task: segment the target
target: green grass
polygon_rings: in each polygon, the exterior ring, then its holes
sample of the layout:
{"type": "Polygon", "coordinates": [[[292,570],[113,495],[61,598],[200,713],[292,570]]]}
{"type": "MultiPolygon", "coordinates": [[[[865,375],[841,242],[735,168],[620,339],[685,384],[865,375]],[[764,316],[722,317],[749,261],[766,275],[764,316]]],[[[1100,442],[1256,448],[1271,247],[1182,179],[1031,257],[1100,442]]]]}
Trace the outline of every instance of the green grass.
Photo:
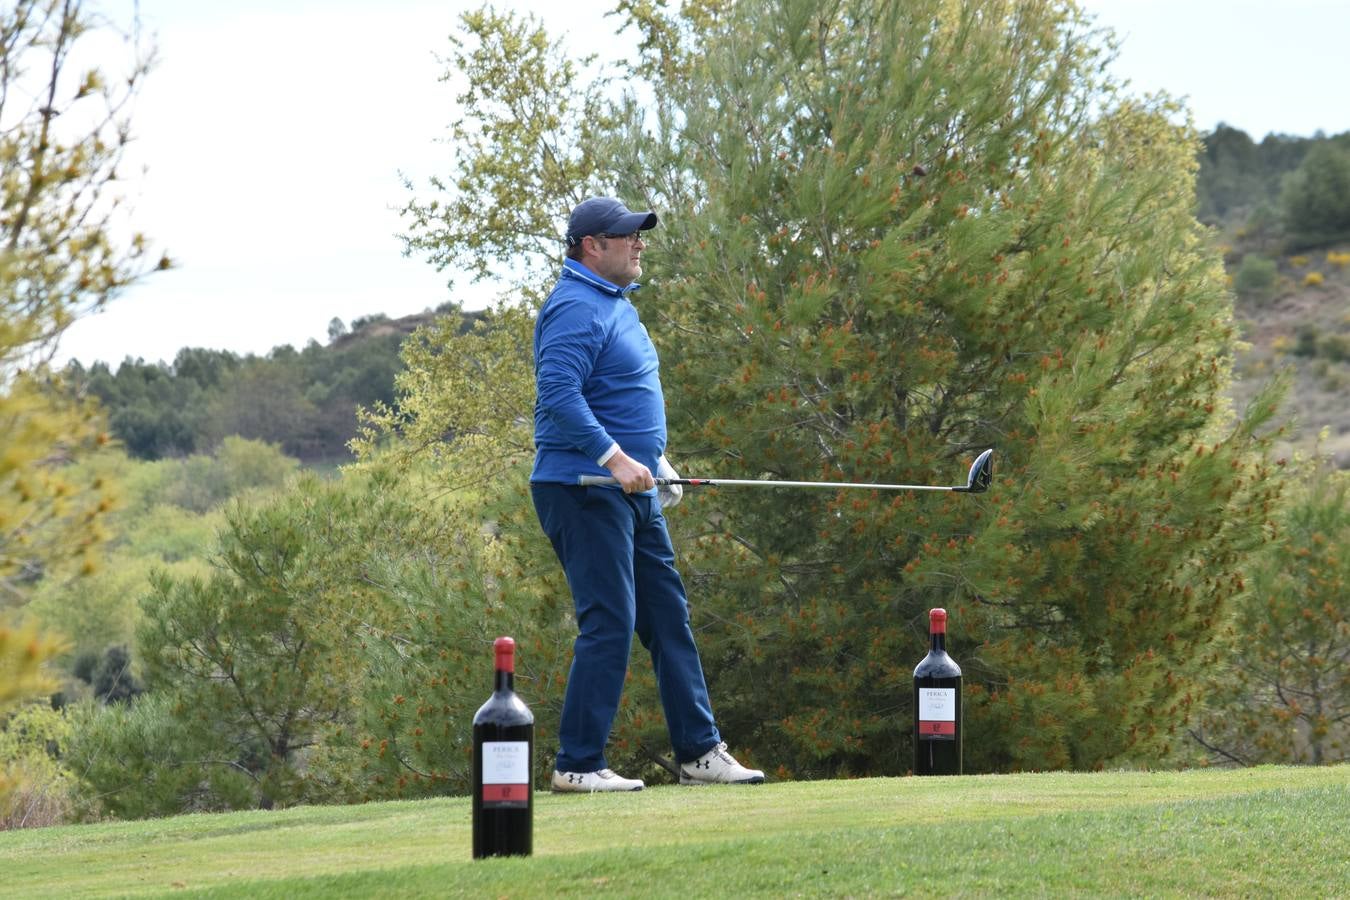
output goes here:
{"type": "Polygon", "coordinates": [[[7,896],[118,896],[192,892],[223,897],[593,896],[695,896],[1060,895],[1345,896],[1350,886],[1350,766],[1152,773],[1055,774],[787,783],[757,787],[653,788],[634,795],[536,796],[535,855],[529,859],[470,860],[469,802],[459,799],[179,817],[164,820],[65,827],[0,834],[0,892],[7,896]]]}

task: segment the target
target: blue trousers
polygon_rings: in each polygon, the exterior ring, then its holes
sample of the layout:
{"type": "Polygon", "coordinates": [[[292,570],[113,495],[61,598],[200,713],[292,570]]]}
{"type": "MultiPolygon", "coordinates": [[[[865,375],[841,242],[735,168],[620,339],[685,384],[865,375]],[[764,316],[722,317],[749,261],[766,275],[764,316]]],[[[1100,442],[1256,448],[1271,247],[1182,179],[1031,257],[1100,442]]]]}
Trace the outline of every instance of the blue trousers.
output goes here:
{"type": "Polygon", "coordinates": [[[618,709],[634,632],[651,657],[676,762],[694,761],[720,742],[689,618],[688,604],[683,583],[674,565],[674,550],[655,493],[628,495],[614,488],[532,483],[533,502],[541,524],[563,566],[573,598],[578,631],[559,729],[560,748],[555,767],[560,771],[590,772],[607,767],[604,750],[618,709]]]}

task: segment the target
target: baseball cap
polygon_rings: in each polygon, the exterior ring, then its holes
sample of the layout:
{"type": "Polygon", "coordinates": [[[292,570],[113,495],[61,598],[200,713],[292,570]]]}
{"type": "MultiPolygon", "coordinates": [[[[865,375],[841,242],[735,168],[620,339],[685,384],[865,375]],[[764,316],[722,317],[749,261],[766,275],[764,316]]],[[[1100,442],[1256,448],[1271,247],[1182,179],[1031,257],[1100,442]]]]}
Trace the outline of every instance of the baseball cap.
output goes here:
{"type": "Polygon", "coordinates": [[[566,239],[568,247],[576,246],[586,236],[602,234],[627,234],[642,230],[648,230],[656,226],[658,220],[654,211],[633,212],[617,199],[606,197],[597,197],[582,201],[571,212],[566,239]]]}

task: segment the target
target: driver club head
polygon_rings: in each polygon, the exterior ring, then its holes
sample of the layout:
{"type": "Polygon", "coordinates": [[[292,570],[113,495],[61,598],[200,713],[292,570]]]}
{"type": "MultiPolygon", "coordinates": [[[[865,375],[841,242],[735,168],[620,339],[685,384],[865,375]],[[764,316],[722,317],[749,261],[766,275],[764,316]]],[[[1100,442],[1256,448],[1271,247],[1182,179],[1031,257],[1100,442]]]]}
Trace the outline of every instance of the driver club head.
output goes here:
{"type": "Polygon", "coordinates": [[[994,450],[990,448],[982,452],[976,459],[970,469],[966,486],[953,488],[955,491],[971,493],[982,493],[987,490],[992,480],[992,459],[994,450]]]}

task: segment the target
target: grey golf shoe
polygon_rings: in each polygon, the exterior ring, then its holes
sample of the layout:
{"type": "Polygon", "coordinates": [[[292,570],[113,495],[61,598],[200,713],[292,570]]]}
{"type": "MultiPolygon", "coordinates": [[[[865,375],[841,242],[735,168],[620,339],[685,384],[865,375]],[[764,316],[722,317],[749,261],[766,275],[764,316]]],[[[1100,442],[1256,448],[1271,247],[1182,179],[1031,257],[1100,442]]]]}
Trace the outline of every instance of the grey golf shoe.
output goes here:
{"type": "Polygon", "coordinates": [[[723,741],[696,760],[681,764],[680,769],[680,784],[685,785],[720,784],[759,784],[764,782],[765,778],[763,771],[746,768],[727,752],[727,744],[723,741]]]}
{"type": "Polygon", "coordinates": [[[610,769],[605,768],[597,771],[584,773],[554,771],[552,779],[552,791],[562,793],[583,793],[635,791],[644,789],[644,782],[640,780],[623,778],[610,769]]]}

